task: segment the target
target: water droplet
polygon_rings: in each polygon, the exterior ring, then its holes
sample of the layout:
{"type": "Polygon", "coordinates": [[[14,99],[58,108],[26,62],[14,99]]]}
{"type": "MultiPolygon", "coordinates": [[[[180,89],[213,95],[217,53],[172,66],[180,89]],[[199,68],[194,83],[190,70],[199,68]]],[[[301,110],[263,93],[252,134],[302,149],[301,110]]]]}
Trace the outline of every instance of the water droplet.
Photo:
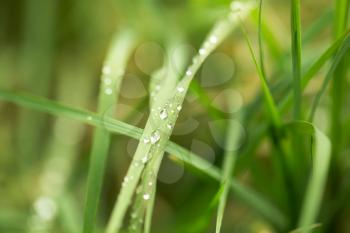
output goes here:
{"type": "Polygon", "coordinates": [[[109,85],[111,85],[112,84],[112,80],[109,78],[105,78],[103,79],[104,83],[104,84],[109,85]]]}
{"type": "Polygon", "coordinates": [[[107,66],[104,66],[102,70],[103,74],[107,74],[106,75],[110,74],[112,70],[110,66],[106,65],[107,66]]]}
{"type": "Polygon", "coordinates": [[[158,91],[162,88],[161,87],[160,85],[156,85],[155,89],[158,91]]]}
{"type": "Polygon", "coordinates": [[[167,124],[167,128],[170,129],[174,128],[173,127],[171,124],[167,124]]]}
{"type": "Polygon", "coordinates": [[[191,76],[192,75],[192,71],[191,70],[187,70],[186,73],[187,76],[191,76]]]}
{"type": "Polygon", "coordinates": [[[176,110],[177,109],[179,112],[182,108],[182,107],[181,105],[177,106],[176,110]]]}
{"type": "Polygon", "coordinates": [[[204,55],[206,52],[207,51],[203,48],[201,48],[200,50],[199,48],[199,53],[200,55],[204,55]]]}
{"type": "Polygon", "coordinates": [[[149,200],[150,198],[150,194],[146,193],[144,194],[143,195],[143,199],[145,200],[149,200]]]}
{"type": "Polygon", "coordinates": [[[156,132],[153,132],[150,138],[151,143],[153,144],[157,143],[160,139],[160,135],[158,131],[154,131],[156,132]]]}
{"type": "Polygon", "coordinates": [[[113,92],[112,88],[106,88],[105,91],[106,96],[107,95],[111,95],[113,92]]]}
{"type": "Polygon", "coordinates": [[[141,165],[140,162],[136,161],[134,163],[134,167],[139,167],[141,165]]]}
{"type": "Polygon", "coordinates": [[[148,186],[152,186],[153,184],[153,182],[151,180],[149,183],[148,181],[148,186]]]}
{"type": "Polygon", "coordinates": [[[143,140],[144,144],[147,144],[151,141],[147,138],[144,138],[143,140]]]}
{"type": "Polygon", "coordinates": [[[168,116],[168,114],[166,110],[164,109],[162,110],[161,111],[159,115],[160,119],[163,120],[167,118],[168,116]]]}
{"type": "Polygon", "coordinates": [[[144,164],[147,163],[148,159],[149,159],[148,156],[144,156],[142,159],[142,161],[144,164]]]}
{"type": "Polygon", "coordinates": [[[210,43],[215,44],[219,41],[218,40],[217,36],[213,35],[209,38],[210,43]]]}
{"type": "Polygon", "coordinates": [[[185,88],[184,90],[184,87],[177,87],[177,91],[181,93],[184,92],[185,88]]]}

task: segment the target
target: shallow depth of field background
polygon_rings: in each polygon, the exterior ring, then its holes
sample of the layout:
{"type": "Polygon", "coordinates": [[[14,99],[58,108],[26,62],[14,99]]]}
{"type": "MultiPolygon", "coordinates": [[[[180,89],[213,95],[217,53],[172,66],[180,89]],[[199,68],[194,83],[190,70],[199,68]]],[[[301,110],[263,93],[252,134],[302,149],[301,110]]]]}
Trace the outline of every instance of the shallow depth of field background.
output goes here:
{"type": "MultiPolygon", "coordinates": [[[[173,57],[165,50],[167,38],[181,37],[190,53],[195,53],[214,22],[224,15],[231,1],[188,0],[137,1],[107,0],[103,1],[81,0],[0,0],[0,88],[42,96],[69,106],[96,112],[100,78],[104,58],[116,30],[123,27],[131,27],[138,31],[140,38],[137,46],[128,63],[115,115],[117,119],[142,128],[148,116],[149,80],[153,71],[161,66],[165,57],[173,57]]],[[[16,106],[0,99],[0,233],[26,232],[38,211],[46,217],[57,213],[56,219],[51,231],[55,233],[66,232],[71,226],[81,226],[86,188],[86,183],[93,128],[73,120],[61,118],[16,106]],[[41,197],[48,189],[57,193],[57,203],[41,197]],[[58,202],[66,206],[63,212],[58,202]]],[[[225,93],[230,92],[235,98],[233,111],[237,111],[255,101],[260,92],[260,83],[241,31],[236,29],[229,38],[210,56],[196,76],[194,86],[188,94],[171,139],[206,159],[214,166],[221,167],[223,151],[223,130],[216,127],[214,114],[224,121],[230,113],[225,103],[225,93]],[[198,89],[204,93],[198,95],[198,89]]],[[[215,224],[215,211],[211,218],[203,217],[218,188],[218,184],[203,175],[175,162],[171,155],[165,157],[159,174],[156,200],[152,228],[153,233],[198,232],[213,232],[215,224]],[[200,219],[207,219],[204,228],[200,219]]],[[[284,191],[274,170],[271,157],[273,152],[271,141],[266,134],[262,140],[255,141],[261,122],[267,120],[261,103],[246,122],[242,122],[241,139],[235,173],[236,179],[256,190],[277,206],[282,206],[284,191]]],[[[271,86],[283,79],[291,80],[290,33],[290,1],[264,0],[263,20],[270,32],[263,37],[273,42],[268,45],[264,42],[266,68],[271,86]]],[[[303,68],[308,66],[332,43],[332,1],[320,0],[302,0],[303,68]]],[[[106,168],[98,216],[98,225],[104,227],[113,207],[123,179],[137,145],[137,141],[121,135],[113,135],[106,168]]],[[[230,194],[225,212],[222,232],[228,233],[241,232],[269,233],[274,231],[264,220],[230,194]]],[[[326,224],[315,230],[330,232],[350,232],[350,209],[348,188],[343,193],[325,198],[319,219],[327,219],[326,224]],[[327,205],[338,198],[343,201],[333,216],[327,216],[327,205]]],[[[344,106],[343,139],[340,150],[342,158],[339,174],[328,182],[327,190],[329,194],[336,183],[348,183],[350,172],[350,126],[349,111],[350,97],[348,94],[344,106]]],[[[321,129],[329,133],[329,95],[325,94],[317,111],[315,123],[321,129]]],[[[324,68],[303,93],[303,103],[307,109],[319,89],[325,72],[324,68]]],[[[257,11],[244,24],[257,52],[257,11]]],[[[277,104],[285,93],[276,91],[275,99],[277,104]]],[[[292,110],[283,115],[285,120],[291,119],[292,110]]],[[[349,89],[349,74],[346,82],[349,89]]]]}

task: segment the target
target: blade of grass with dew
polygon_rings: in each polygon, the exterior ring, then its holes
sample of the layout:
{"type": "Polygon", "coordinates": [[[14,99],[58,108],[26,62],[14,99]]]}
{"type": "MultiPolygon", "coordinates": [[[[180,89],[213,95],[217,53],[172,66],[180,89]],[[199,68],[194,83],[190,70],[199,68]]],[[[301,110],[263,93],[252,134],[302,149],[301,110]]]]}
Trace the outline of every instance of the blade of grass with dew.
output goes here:
{"type": "MultiPolygon", "coordinates": [[[[175,69],[168,60],[165,65],[166,68],[162,68],[155,72],[150,83],[151,95],[150,102],[151,110],[150,117],[147,122],[143,135],[144,139],[140,141],[130,166],[124,179],[123,185],[112,213],[112,215],[108,223],[106,232],[117,232],[121,228],[125,213],[130,203],[136,187],[139,182],[140,178],[142,178],[139,189],[141,191],[137,193],[133,208],[130,230],[135,231],[141,231],[142,225],[140,221],[144,222],[144,211],[154,206],[150,204],[154,201],[156,177],[157,171],[161,161],[164,152],[164,148],[171,133],[174,122],[180,109],[176,103],[169,101],[169,93],[172,94],[178,78],[175,69]],[[173,72],[169,72],[169,68],[172,68],[173,72]]],[[[147,219],[151,219],[148,215],[147,219]]]]}
{"type": "Polygon", "coordinates": [[[291,0],[291,38],[292,44],[291,48],[292,52],[293,76],[294,99],[294,119],[301,119],[301,110],[302,112],[301,105],[302,98],[301,77],[301,27],[300,4],[300,0],[291,0]]]}
{"type": "MultiPolygon", "coordinates": [[[[151,111],[151,114],[147,122],[142,136],[144,143],[139,143],[131,164],[125,177],[123,186],[118,196],[116,204],[106,230],[107,233],[119,232],[128,207],[129,206],[144,167],[144,163],[134,166],[135,163],[140,163],[144,158],[147,162],[149,155],[157,154],[161,154],[172,132],[172,130],[177,118],[191,81],[201,65],[207,57],[230,33],[234,27],[239,23],[238,19],[246,17],[253,7],[253,3],[242,3],[235,0],[232,5],[232,10],[230,14],[215,25],[203,45],[199,50],[199,55],[195,56],[193,62],[186,71],[185,76],[177,85],[170,98],[165,100],[155,102],[153,108],[156,111],[151,111]]],[[[150,197],[149,194],[145,194],[147,198],[143,198],[147,201],[150,197]]]]}
{"type": "MultiPolygon", "coordinates": [[[[129,227],[132,232],[141,232],[143,221],[144,223],[143,232],[150,232],[151,223],[156,191],[157,176],[164,153],[164,148],[162,149],[150,151],[145,160],[140,161],[146,164],[142,173],[141,180],[136,195],[131,216],[130,225],[129,227]]],[[[171,98],[170,94],[172,94],[179,77],[179,72],[185,68],[185,63],[186,51],[184,47],[167,60],[164,66],[152,76],[150,84],[150,91],[151,95],[150,102],[150,106],[151,114],[155,111],[159,112],[159,116],[160,120],[166,120],[171,113],[166,110],[155,109],[154,106],[166,105],[166,100],[171,98]],[[178,65],[178,67],[171,66],[171,61],[178,65]]],[[[177,48],[179,44],[176,39],[172,39],[166,53],[171,55],[173,50],[177,48]]],[[[169,131],[169,136],[173,126],[171,122],[166,125],[169,131]]]]}
{"type": "MultiPolygon", "coordinates": [[[[156,91],[159,89],[159,85],[162,85],[161,90],[157,94],[157,99],[164,99],[169,98],[168,91],[172,91],[169,89],[174,89],[176,84],[179,77],[177,73],[178,71],[182,72],[185,67],[185,64],[188,51],[186,49],[182,48],[170,58],[172,60],[168,62],[168,72],[167,76],[163,76],[163,84],[159,83],[154,86],[150,86],[151,93],[156,91]],[[171,66],[171,62],[175,62],[178,66],[176,70],[175,67],[171,66]]],[[[147,165],[145,169],[144,184],[148,185],[153,184],[152,188],[153,188],[150,199],[146,206],[145,216],[144,231],[146,233],[151,233],[151,228],[152,218],[155,200],[156,192],[157,175],[159,171],[162,159],[164,153],[164,149],[159,155],[153,155],[154,159],[155,157],[154,165],[147,165]]],[[[178,43],[174,38],[172,43],[171,41],[168,51],[169,55],[177,47],[178,43]]],[[[155,100],[150,103],[151,109],[154,104],[155,100]]],[[[173,125],[168,124],[167,127],[173,128],[173,125]]],[[[154,83],[157,81],[157,77],[154,77],[155,81],[152,82],[154,83]]]]}
{"type": "Polygon", "coordinates": [[[348,34],[335,56],[331,66],[328,71],[322,84],[322,86],[318,93],[312,105],[311,112],[310,111],[309,121],[312,122],[318,105],[322,96],[325,92],[327,87],[331,80],[333,76],[334,78],[334,73],[346,54],[347,54],[350,48],[350,34],[348,34]]]}
{"type": "MultiPolygon", "coordinates": [[[[122,78],[124,74],[124,70],[126,66],[128,58],[131,53],[136,42],[135,36],[133,32],[126,29],[116,32],[106,59],[103,66],[98,105],[98,114],[101,116],[112,116],[115,104],[118,96],[122,78]]],[[[84,214],[83,233],[90,233],[94,232],[98,206],[102,185],[103,174],[109,146],[110,138],[108,131],[102,128],[97,128],[94,133],[93,138],[93,143],[91,152],[87,183],[87,190],[84,214]]]]}
{"type": "MultiPolygon", "coordinates": [[[[77,109],[65,106],[61,104],[43,98],[16,92],[7,91],[0,89],[0,98],[7,101],[15,104],[24,107],[51,114],[60,117],[65,117],[77,120],[84,123],[97,127],[105,129],[112,133],[122,134],[138,140],[141,140],[143,130],[136,127],[109,117],[102,118],[100,115],[84,110],[77,109]]],[[[270,222],[282,228],[286,226],[287,219],[280,211],[263,197],[250,188],[244,186],[232,178],[231,186],[230,186],[236,196],[243,202],[270,222]]],[[[220,172],[216,167],[211,167],[209,163],[194,153],[180,146],[173,142],[168,141],[166,148],[166,151],[174,156],[188,166],[192,167],[211,178],[217,181],[221,180],[220,172]]]]}
{"type": "Polygon", "coordinates": [[[302,233],[307,233],[311,231],[310,226],[315,223],[316,218],[319,211],[327,177],[330,160],[331,148],[331,144],[328,137],[310,123],[309,122],[298,122],[292,122],[285,127],[290,130],[297,131],[300,133],[304,133],[313,137],[313,142],[314,144],[312,152],[313,156],[312,169],[311,173],[304,198],[302,208],[299,216],[299,220],[298,227],[302,233]]]}
{"type": "MultiPolygon", "coordinates": [[[[233,115],[229,121],[226,136],[225,151],[224,156],[222,173],[221,184],[222,191],[219,197],[219,203],[217,212],[216,227],[215,233],[219,233],[220,232],[223,219],[224,212],[230,185],[231,181],[231,177],[233,176],[233,171],[237,155],[236,147],[239,140],[239,124],[233,120],[233,115]]],[[[229,106],[233,106],[233,100],[229,99],[230,103],[229,106]]]]}

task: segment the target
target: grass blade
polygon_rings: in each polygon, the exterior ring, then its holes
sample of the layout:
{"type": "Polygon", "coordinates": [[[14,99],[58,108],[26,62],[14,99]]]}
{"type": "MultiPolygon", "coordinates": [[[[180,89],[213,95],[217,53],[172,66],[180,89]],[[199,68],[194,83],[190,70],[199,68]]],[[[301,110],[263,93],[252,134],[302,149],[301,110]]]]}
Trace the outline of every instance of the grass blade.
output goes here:
{"type": "Polygon", "coordinates": [[[344,57],[348,52],[350,47],[350,34],[348,34],[346,38],[344,40],[341,47],[338,50],[338,51],[335,56],[331,66],[328,71],[322,84],[322,86],[317,95],[312,106],[309,119],[310,123],[313,120],[317,107],[318,106],[322,96],[325,92],[328,85],[332,77],[334,77],[334,73],[344,57]]]}
{"type": "Polygon", "coordinates": [[[235,120],[231,119],[228,125],[226,140],[226,145],[223,164],[222,178],[221,179],[222,191],[219,195],[219,204],[217,212],[216,227],[216,233],[220,233],[224,212],[227,198],[228,194],[234,167],[237,155],[236,146],[239,140],[239,126],[235,120]]]}
{"type": "MultiPolygon", "coordinates": [[[[139,181],[144,168],[145,167],[143,163],[137,166],[133,165],[138,164],[145,159],[148,161],[148,157],[155,155],[155,158],[151,157],[151,162],[155,164],[160,164],[161,158],[167,142],[170,136],[190,84],[196,73],[206,58],[231,32],[234,26],[238,25],[240,17],[246,17],[252,8],[252,3],[243,3],[235,1],[232,5],[232,12],[225,18],[221,20],[215,25],[200,49],[198,55],[194,57],[193,62],[186,71],[183,79],[178,83],[176,87],[167,98],[155,101],[152,107],[155,111],[151,111],[151,115],[146,124],[142,137],[145,143],[141,142],[138,146],[131,165],[124,180],[126,182],[119,193],[116,204],[106,230],[107,233],[112,233],[117,232],[121,229],[123,220],[128,207],[130,204],[137,185],[139,181]],[[159,117],[164,120],[159,122],[159,117]],[[162,118],[163,112],[165,117],[162,118]]],[[[145,202],[149,199],[151,193],[145,193],[146,197],[145,202]]],[[[172,88],[172,85],[167,84],[166,88],[172,88]]],[[[172,78],[169,78],[170,82],[174,82],[172,78]]]]}
{"type": "MultiPolygon", "coordinates": [[[[97,127],[104,128],[112,133],[122,134],[141,141],[142,129],[136,127],[109,117],[103,118],[97,114],[86,111],[68,107],[47,99],[29,95],[2,90],[0,88],[0,98],[15,104],[21,106],[47,113],[60,117],[65,117],[77,120],[84,123],[97,127]]],[[[233,178],[230,186],[235,195],[242,201],[270,222],[282,228],[286,226],[287,222],[286,217],[275,207],[263,197],[251,189],[240,184],[233,178]]],[[[192,167],[220,183],[221,178],[220,171],[216,168],[209,166],[208,162],[192,152],[180,146],[173,142],[169,141],[166,147],[166,151],[174,156],[189,167],[192,167]]]]}
{"type": "MultiPolygon", "coordinates": [[[[128,58],[133,48],[135,41],[133,33],[129,31],[118,31],[115,36],[104,64],[102,72],[103,74],[101,81],[98,108],[98,115],[112,116],[114,110],[112,106],[115,105],[118,95],[122,79],[128,58]]],[[[94,133],[93,138],[93,143],[90,158],[90,162],[88,175],[86,201],[84,214],[83,233],[90,233],[94,232],[99,198],[101,192],[104,169],[109,147],[110,140],[110,136],[108,131],[102,128],[97,128],[94,133]]]]}
{"type": "Polygon", "coordinates": [[[292,56],[293,72],[294,104],[294,119],[301,119],[301,100],[302,96],[301,71],[301,27],[300,4],[300,0],[291,0],[291,26],[292,56]]]}
{"type": "Polygon", "coordinates": [[[252,47],[252,45],[244,28],[243,23],[242,26],[242,30],[245,37],[246,42],[249,48],[250,53],[256,69],[261,83],[264,96],[265,103],[268,110],[269,117],[271,121],[275,128],[280,128],[282,124],[281,118],[278,111],[277,107],[274,101],[265,76],[260,66],[259,65],[252,47]]]}
{"type": "Polygon", "coordinates": [[[307,122],[295,122],[287,125],[286,127],[299,133],[305,133],[313,137],[314,146],[312,152],[313,150],[313,156],[312,169],[307,188],[303,203],[302,208],[299,219],[298,228],[302,233],[307,233],[313,230],[309,227],[314,224],[320,207],[322,198],[324,191],[330,160],[331,144],[328,138],[324,134],[311,124],[307,122]]]}

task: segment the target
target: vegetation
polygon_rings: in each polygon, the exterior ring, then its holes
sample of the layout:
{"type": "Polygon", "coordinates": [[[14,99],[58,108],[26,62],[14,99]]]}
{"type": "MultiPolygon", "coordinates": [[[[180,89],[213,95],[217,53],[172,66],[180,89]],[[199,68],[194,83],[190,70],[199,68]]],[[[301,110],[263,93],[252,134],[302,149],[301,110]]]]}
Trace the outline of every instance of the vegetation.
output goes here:
{"type": "Polygon", "coordinates": [[[24,4],[12,1],[2,3],[0,45],[3,52],[0,58],[0,183],[0,232],[80,233],[165,232],[175,233],[230,232],[350,232],[348,220],[350,214],[349,151],[350,132],[349,103],[350,73],[347,65],[350,59],[349,0],[311,1],[290,0],[288,4],[277,0],[163,1],[64,1],[26,0],[24,4]]]}

